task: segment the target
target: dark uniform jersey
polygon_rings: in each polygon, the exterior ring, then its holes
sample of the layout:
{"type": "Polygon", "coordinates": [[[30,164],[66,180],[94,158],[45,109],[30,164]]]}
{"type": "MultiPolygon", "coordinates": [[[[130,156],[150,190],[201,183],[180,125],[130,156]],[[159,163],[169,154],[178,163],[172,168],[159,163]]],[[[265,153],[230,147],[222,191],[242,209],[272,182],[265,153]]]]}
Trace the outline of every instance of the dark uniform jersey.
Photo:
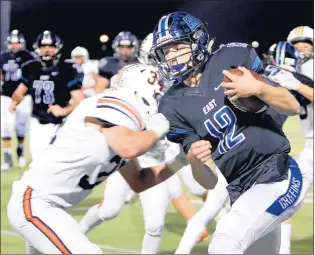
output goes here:
{"type": "Polygon", "coordinates": [[[32,116],[38,119],[41,124],[47,124],[49,123],[58,124],[62,122],[63,117],[56,117],[52,114],[47,112],[49,105],[59,105],[62,107],[68,106],[71,96],[70,92],[73,90],[81,89],[82,81],[82,76],[78,76],[77,71],[70,65],[63,62],[60,62],[56,65],[44,68],[39,60],[32,60],[22,65],[22,73],[21,82],[28,87],[28,93],[31,94],[33,101],[33,109],[32,116]]]}
{"type": "Polygon", "coordinates": [[[1,52],[0,59],[0,68],[2,73],[2,77],[3,83],[1,90],[1,95],[11,97],[14,91],[15,91],[19,84],[21,76],[21,65],[26,62],[32,59],[34,59],[33,55],[28,51],[26,50],[21,50],[15,53],[11,51],[8,50],[6,51],[1,52]]]}
{"type": "Polygon", "coordinates": [[[99,65],[99,75],[110,80],[113,76],[117,74],[120,69],[127,65],[135,63],[138,63],[137,59],[133,59],[127,62],[120,60],[117,59],[113,57],[106,57],[102,59],[101,58],[99,65]]]}
{"type": "Polygon", "coordinates": [[[245,44],[231,43],[212,55],[206,65],[202,75],[199,87],[189,87],[183,84],[172,86],[161,99],[159,106],[159,112],[163,113],[170,122],[171,127],[168,136],[169,140],[181,144],[187,153],[192,143],[199,140],[207,140],[211,142],[212,148],[212,158],[227,180],[229,184],[227,188],[229,192],[231,203],[235,202],[237,198],[255,183],[267,183],[287,179],[288,163],[290,145],[280,126],[267,111],[258,114],[241,112],[232,105],[224,94],[224,90],[220,85],[223,79],[222,71],[238,66],[242,66],[257,72],[262,72],[261,62],[254,49],[245,44]]]}

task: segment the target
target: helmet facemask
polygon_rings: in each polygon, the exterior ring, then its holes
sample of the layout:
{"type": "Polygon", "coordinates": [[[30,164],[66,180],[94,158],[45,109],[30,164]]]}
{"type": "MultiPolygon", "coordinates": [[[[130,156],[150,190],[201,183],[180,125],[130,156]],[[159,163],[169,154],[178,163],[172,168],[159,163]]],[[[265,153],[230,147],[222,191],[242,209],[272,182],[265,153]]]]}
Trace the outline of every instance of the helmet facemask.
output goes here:
{"type": "MultiPolygon", "coordinates": [[[[201,27],[194,32],[189,33],[183,36],[172,36],[168,39],[156,44],[152,49],[154,53],[155,59],[160,70],[164,77],[175,85],[183,81],[188,78],[191,74],[196,73],[202,68],[209,58],[209,53],[207,45],[209,44],[209,36],[205,29],[204,23],[201,27]],[[183,54],[178,55],[171,59],[166,60],[164,52],[164,48],[170,45],[177,45],[179,44],[185,44],[190,45],[190,51],[183,54]],[[191,54],[189,62],[183,63],[179,63],[178,62],[177,59],[185,54],[191,54]],[[176,65],[169,66],[170,60],[178,63],[176,65]]],[[[156,36],[159,36],[156,31],[156,36]]]]}

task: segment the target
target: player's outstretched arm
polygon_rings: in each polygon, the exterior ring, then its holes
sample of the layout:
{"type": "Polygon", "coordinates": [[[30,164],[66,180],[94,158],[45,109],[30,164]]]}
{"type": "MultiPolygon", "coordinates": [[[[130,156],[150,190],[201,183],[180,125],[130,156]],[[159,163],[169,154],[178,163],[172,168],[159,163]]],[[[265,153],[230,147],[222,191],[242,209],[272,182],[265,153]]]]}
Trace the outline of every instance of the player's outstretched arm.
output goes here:
{"type": "Polygon", "coordinates": [[[110,147],[121,157],[127,159],[137,157],[148,151],[159,139],[169,131],[169,123],[163,114],[159,113],[151,117],[146,126],[146,130],[142,131],[134,131],[126,127],[122,126],[117,126],[109,128],[104,128],[102,132],[105,136],[110,147]]]}
{"type": "Polygon", "coordinates": [[[190,150],[187,155],[188,160],[191,165],[193,175],[196,181],[207,190],[213,190],[216,185],[218,179],[215,168],[212,163],[211,156],[211,145],[209,141],[202,140],[192,143],[190,150]]]}
{"type": "Polygon", "coordinates": [[[299,87],[298,87],[296,91],[303,96],[312,102],[314,102],[314,89],[302,83],[301,83],[299,87]]]}
{"type": "Polygon", "coordinates": [[[167,180],[168,178],[188,164],[188,162],[185,153],[179,149],[179,145],[177,151],[175,146],[175,151],[173,151],[174,155],[172,157],[168,162],[152,167],[142,168],[137,160],[133,160],[120,169],[122,175],[129,185],[135,192],[139,193],[144,191],[167,180]]]}
{"type": "Polygon", "coordinates": [[[17,105],[21,104],[20,103],[23,99],[29,88],[22,83],[20,83],[16,90],[14,92],[12,96],[12,100],[9,109],[10,112],[14,112],[17,105]]]}

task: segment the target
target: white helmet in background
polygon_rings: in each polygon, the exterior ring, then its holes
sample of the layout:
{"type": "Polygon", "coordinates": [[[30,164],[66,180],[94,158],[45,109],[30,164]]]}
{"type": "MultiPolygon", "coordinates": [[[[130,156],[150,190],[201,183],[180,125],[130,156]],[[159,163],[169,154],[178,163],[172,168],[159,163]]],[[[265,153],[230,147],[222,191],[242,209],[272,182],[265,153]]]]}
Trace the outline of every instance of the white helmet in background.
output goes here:
{"type": "Polygon", "coordinates": [[[160,90],[162,88],[150,83],[150,79],[152,78],[152,73],[157,74],[154,67],[143,64],[134,64],[126,66],[120,70],[118,74],[111,79],[111,87],[116,89],[125,88],[132,90],[137,97],[140,103],[142,104],[148,118],[153,115],[157,114],[157,110],[158,100],[162,94],[160,90]]]}
{"type": "Polygon", "coordinates": [[[300,41],[309,41],[313,46],[313,29],[307,26],[301,26],[294,28],[289,34],[286,40],[292,44],[293,44],[300,41]]]}
{"type": "Polygon", "coordinates": [[[78,46],[74,48],[71,53],[71,58],[74,59],[76,57],[82,56],[83,57],[83,61],[86,62],[89,58],[89,53],[87,49],[83,47],[78,46]]]}
{"type": "Polygon", "coordinates": [[[153,45],[153,33],[149,33],[142,42],[140,46],[140,50],[138,59],[140,63],[145,64],[151,64],[155,61],[150,56],[150,51],[153,45]]]}

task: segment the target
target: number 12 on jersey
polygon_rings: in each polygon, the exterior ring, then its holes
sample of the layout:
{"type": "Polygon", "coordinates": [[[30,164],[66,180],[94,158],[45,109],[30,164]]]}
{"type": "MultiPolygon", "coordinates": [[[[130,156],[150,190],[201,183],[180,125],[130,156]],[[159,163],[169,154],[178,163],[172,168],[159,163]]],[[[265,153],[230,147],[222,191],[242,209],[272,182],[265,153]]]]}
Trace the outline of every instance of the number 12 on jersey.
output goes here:
{"type": "Polygon", "coordinates": [[[213,136],[219,138],[220,142],[219,141],[218,149],[220,154],[224,154],[238,144],[245,140],[245,136],[241,133],[235,136],[235,133],[237,118],[229,106],[224,106],[216,112],[213,117],[214,118],[214,122],[208,119],[204,123],[209,133],[213,136]]]}

